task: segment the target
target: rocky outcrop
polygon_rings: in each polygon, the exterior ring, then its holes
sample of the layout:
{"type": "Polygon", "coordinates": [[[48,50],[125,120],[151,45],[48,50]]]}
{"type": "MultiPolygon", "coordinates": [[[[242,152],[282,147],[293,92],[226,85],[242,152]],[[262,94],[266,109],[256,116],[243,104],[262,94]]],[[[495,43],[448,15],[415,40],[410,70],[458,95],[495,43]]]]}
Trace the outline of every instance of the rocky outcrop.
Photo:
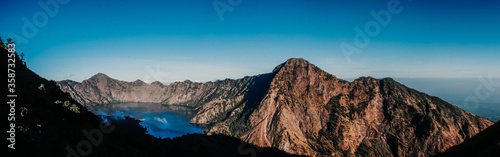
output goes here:
{"type": "Polygon", "coordinates": [[[190,106],[196,108],[196,113],[190,122],[210,125],[209,134],[216,133],[229,135],[259,146],[277,148],[293,154],[316,156],[425,156],[434,155],[462,142],[488,127],[493,123],[456,107],[440,99],[409,88],[389,78],[379,80],[369,77],[363,77],[349,83],[325,72],[303,59],[290,59],[277,67],[271,73],[234,80],[228,79],[205,83],[196,83],[188,81],[174,83],[167,86],[155,84],[133,83],[114,80],[99,74],[81,83],[69,81],[58,82],[60,88],[69,93],[78,101],[87,103],[107,103],[115,101],[133,101],[156,102],[190,106]]]}

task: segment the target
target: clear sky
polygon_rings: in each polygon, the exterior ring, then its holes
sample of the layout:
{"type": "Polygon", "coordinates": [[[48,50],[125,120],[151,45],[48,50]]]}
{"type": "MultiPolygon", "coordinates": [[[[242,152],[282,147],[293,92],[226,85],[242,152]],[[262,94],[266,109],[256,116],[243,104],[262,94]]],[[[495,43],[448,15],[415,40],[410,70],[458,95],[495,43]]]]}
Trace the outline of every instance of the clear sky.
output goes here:
{"type": "Polygon", "coordinates": [[[271,0],[165,0],[159,1],[105,0],[71,0],[64,5],[55,0],[0,0],[0,36],[4,40],[13,34],[25,38],[24,41],[16,39],[18,51],[26,53],[25,58],[29,67],[43,77],[55,80],[70,79],[80,81],[100,72],[121,80],[131,81],[141,79],[147,82],[158,80],[165,83],[186,79],[203,82],[227,78],[236,78],[270,72],[275,66],[293,57],[304,58],[328,72],[342,78],[354,78],[362,76],[412,78],[470,78],[485,77],[491,74],[496,78],[500,78],[500,1],[432,0],[371,1],[325,0],[289,0],[285,1],[271,0]],[[348,54],[341,50],[341,43],[356,46],[354,41],[359,36],[354,28],[359,27],[365,33],[365,26],[370,26],[371,34],[369,43],[357,48],[359,53],[348,54]],[[390,20],[385,19],[385,27],[370,13],[373,9],[376,13],[389,10],[388,4],[398,4],[399,13],[390,13],[390,20]],[[49,7],[48,11],[39,2],[58,5],[49,7]],[[227,9],[222,14],[218,14],[214,1],[220,9],[227,9]],[[29,29],[32,23],[36,30],[29,29]],[[381,27],[376,28],[373,23],[381,27]]]}

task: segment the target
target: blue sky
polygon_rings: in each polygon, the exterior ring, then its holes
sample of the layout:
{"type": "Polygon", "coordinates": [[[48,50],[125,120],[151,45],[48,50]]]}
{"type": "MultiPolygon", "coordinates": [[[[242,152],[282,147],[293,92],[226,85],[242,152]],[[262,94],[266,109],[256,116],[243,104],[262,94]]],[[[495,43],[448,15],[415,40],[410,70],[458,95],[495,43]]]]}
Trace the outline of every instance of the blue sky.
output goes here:
{"type": "MultiPolygon", "coordinates": [[[[28,66],[43,77],[55,80],[70,79],[80,81],[100,72],[121,80],[131,81],[141,79],[150,82],[156,80],[166,83],[182,80],[205,81],[228,78],[236,78],[270,72],[275,66],[293,57],[304,58],[328,72],[342,78],[354,78],[362,76],[408,78],[470,78],[485,77],[491,74],[496,78],[500,78],[498,70],[500,66],[500,1],[415,0],[401,0],[399,6],[403,8],[399,14],[391,14],[391,18],[386,27],[381,27],[378,34],[370,38],[370,43],[357,53],[350,55],[348,60],[339,45],[344,42],[353,45],[356,36],[355,27],[363,28],[369,23],[377,20],[369,13],[388,9],[387,4],[391,1],[301,0],[278,1],[262,0],[242,0],[240,4],[232,6],[227,0],[219,1],[231,7],[233,11],[225,11],[222,21],[213,5],[213,0],[152,1],[110,0],[106,1],[94,0],[71,0],[65,4],[58,4],[58,12],[52,17],[35,0],[12,1],[0,0],[1,15],[0,36],[5,40],[11,32],[23,37],[24,17],[31,23],[34,16],[38,18],[40,26],[31,38],[26,38],[29,42],[18,41],[18,51],[25,53],[28,66]],[[43,21],[42,15],[47,14],[47,20],[43,21]]],[[[56,0],[40,0],[44,3],[57,2],[56,0]]]]}

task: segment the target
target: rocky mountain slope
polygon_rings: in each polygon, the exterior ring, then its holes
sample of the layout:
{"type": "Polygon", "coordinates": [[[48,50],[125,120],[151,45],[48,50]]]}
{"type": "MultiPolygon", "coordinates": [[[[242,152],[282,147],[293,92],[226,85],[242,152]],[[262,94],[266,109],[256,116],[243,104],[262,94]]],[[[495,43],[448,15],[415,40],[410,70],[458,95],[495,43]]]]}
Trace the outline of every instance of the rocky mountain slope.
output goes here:
{"type": "MultiPolygon", "coordinates": [[[[136,156],[140,157],[149,156],[212,156],[216,157],[225,156],[247,156],[251,155],[264,156],[292,156],[275,148],[261,148],[247,143],[236,138],[223,135],[210,135],[192,134],[173,139],[158,139],[145,133],[146,129],[139,125],[138,121],[128,118],[124,121],[115,121],[108,126],[102,123],[101,119],[92,113],[86,110],[84,106],[73,100],[69,94],[62,92],[55,82],[44,79],[26,67],[16,55],[15,62],[15,94],[17,94],[15,106],[3,105],[1,112],[5,116],[13,112],[16,121],[9,121],[6,117],[3,122],[5,130],[9,130],[11,122],[15,124],[14,129],[15,149],[6,148],[10,141],[6,139],[13,135],[5,133],[3,143],[2,156],[104,156],[108,157],[121,156],[136,156]]],[[[0,42],[0,55],[4,61],[8,61],[8,52],[0,42]]],[[[2,73],[7,74],[7,68],[2,68],[2,73]]],[[[4,67],[7,67],[7,62],[3,62],[4,67]]]]}
{"type": "Polygon", "coordinates": [[[209,134],[215,133],[229,135],[259,146],[276,148],[292,154],[325,156],[427,156],[436,154],[462,142],[490,126],[492,122],[456,107],[440,99],[409,88],[389,78],[379,80],[369,77],[363,77],[349,83],[325,72],[303,59],[291,59],[276,67],[271,73],[234,80],[228,79],[205,83],[196,83],[188,81],[174,83],[167,86],[158,83],[146,84],[140,81],[125,82],[112,79],[102,74],[97,75],[80,83],[69,80],[58,82],[62,90],[69,93],[75,100],[87,104],[123,101],[157,102],[190,106],[196,109],[196,113],[190,122],[210,125],[209,134]]]}
{"type": "Polygon", "coordinates": [[[133,82],[126,82],[113,79],[106,75],[101,73],[98,73],[89,79],[82,82],[81,83],[70,80],[65,80],[57,82],[61,89],[71,95],[74,99],[80,103],[88,105],[99,104],[106,104],[116,102],[149,102],[169,104],[177,104],[189,106],[195,106],[199,103],[207,103],[210,101],[217,99],[229,99],[237,97],[244,92],[253,78],[251,77],[247,77],[237,80],[232,80],[228,79],[220,81],[204,83],[200,83],[192,82],[187,80],[183,82],[177,82],[173,83],[168,86],[164,86],[159,82],[154,82],[150,84],[147,84],[140,80],[137,80],[133,82]]]}

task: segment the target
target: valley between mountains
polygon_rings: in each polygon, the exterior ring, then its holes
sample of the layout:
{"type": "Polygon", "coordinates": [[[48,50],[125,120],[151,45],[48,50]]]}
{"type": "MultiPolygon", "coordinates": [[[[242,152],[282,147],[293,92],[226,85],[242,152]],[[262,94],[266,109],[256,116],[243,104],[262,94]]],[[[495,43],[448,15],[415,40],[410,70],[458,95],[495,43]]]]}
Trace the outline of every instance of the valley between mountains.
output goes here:
{"type": "Polygon", "coordinates": [[[303,59],[293,58],[279,65],[269,73],[237,79],[228,79],[202,83],[187,81],[164,85],[159,82],[147,84],[142,81],[126,82],[117,80],[100,73],[82,82],[67,80],[56,82],[61,90],[70,94],[72,98],[81,104],[88,106],[118,102],[150,102],[174,105],[180,105],[193,108],[195,113],[190,123],[210,126],[205,134],[223,134],[258,146],[276,148],[290,154],[314,156],[430,156],[438,154],[473,137],[493,124],[490,120],[472,114],[448,103],[437,97],[431,96],[407,87],[390,78],[378,79],[367,77],[362,77],[350,82],[339,79],[303,59]]]}

